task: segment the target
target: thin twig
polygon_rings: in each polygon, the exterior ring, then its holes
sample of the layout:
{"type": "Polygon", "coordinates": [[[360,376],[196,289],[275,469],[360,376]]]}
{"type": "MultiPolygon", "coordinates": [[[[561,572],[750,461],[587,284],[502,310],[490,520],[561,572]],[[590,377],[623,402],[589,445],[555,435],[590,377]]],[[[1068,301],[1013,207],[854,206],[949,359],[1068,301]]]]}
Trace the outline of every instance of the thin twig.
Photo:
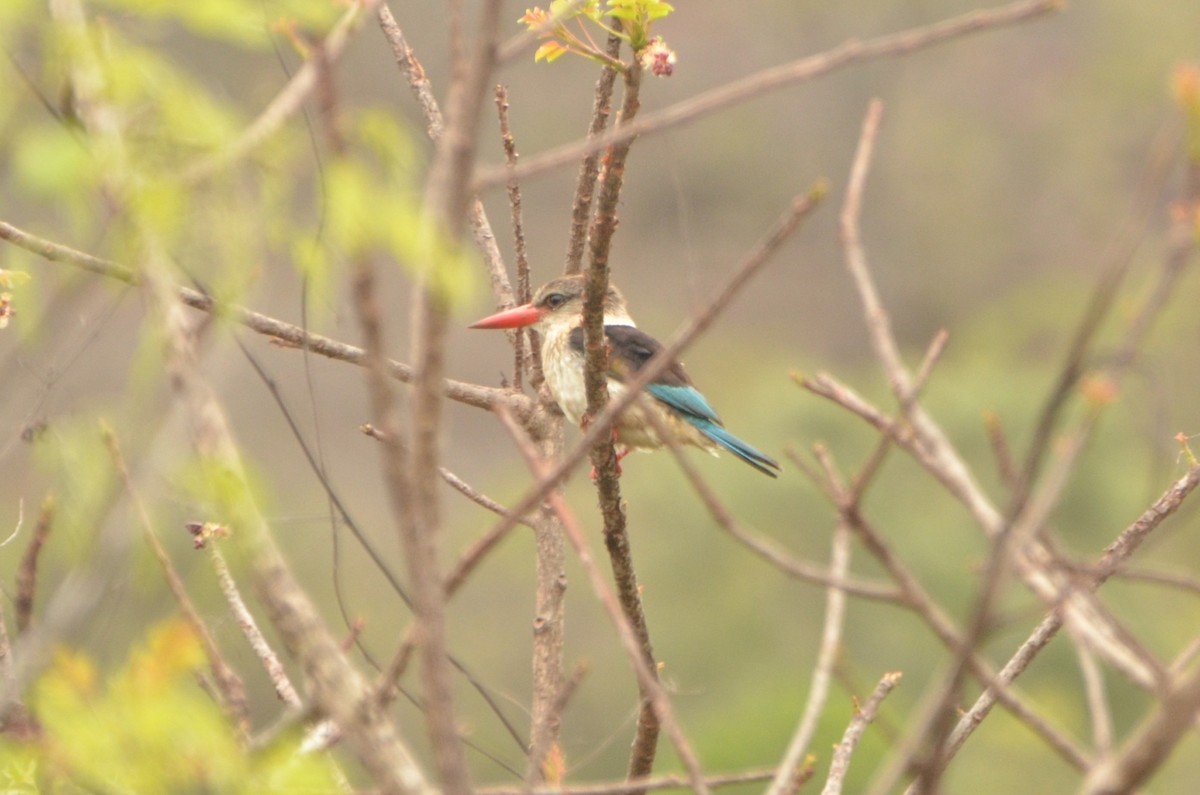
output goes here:
{"type": "MultiPolygon", "coordinates": [[[[378,12],[380,26],[392,48],[395,59],[411,88],[426,121],[426,131],[431,140],[438,142],[444,132],[444,120],[432,87],[420,62],[405,38],[386,3],[381,3],[378,12]]],[[[469,221],[474,243],[483,255],[494,293],[502,306],[512,306],[513,296],[502,254],[482,203],[476,199],[471,203],[469,221]]]]}
{"type": "Polygon", "coordinates": [[[24,503],[23,499],[18,499],[18,514],[12,532],[2,541],[0,541],[0,549],[14,540],[19,536],[24,520],[24,503]]]}
{"type": "MultiPolygon", "coordinates": [[[[658,777],[612,782],[527,788],[499,787],[482,787],[477,790],[478,795],[632,795],[639,792],[690,788],[689,778],[678,775],[665,775],[658,777]]],[[[704,783],[711,789],[771,780],[773,769],[763,769],[731,774],[707,776],[704,783]]]]}
{"type": "MultiPolygon", "coordinates": [[[[679,726],[668,696],[644,657],[643,647],[620,603],[601,575],[588,546],[586,536],[559,492],[551,492],[549,499],[562,524],[595,593],[615,627],[637,678],[642,698],[648,700],[655,712],[656,718],[670,737],[676,752],[687,771],[692,790],[699,795],[705,795],[708,791],[694,751],[679,726]]],[[[510,433],[530,469],[540,481],[548,477],[547,464],[539,458],[537,450],[521,428],[507,412],[499,408],[497,415],[510,433]]]]}
{"type": "MultiPolygon", "coordinates": [[[[510,515],[508,510],[502,505],[476,489],[449,470],[444,467],[440,467],[439,472],[443,480],[461,494],[471,501],[493,513],[506,517],[510,515]]],[[[532,526],[533,522],[528,517],[517,517],[518,522],[527,526],[532,526]]],[[[489,542],[489,547],[494,542],[489,542]]],[[[500,541],[499,537],[494,541],[500,541]]]]}
{"type": "MultiPolygon", "coordinates": [[[[507,194],[510,211],[518,278],[518,299],[523,303],[529,301],[530,283],[527,250],[522,217],[522,201],[519,181],[514,178],[507,183],[507,194]]],[[[507,88],[502,84],[497,84],[494,89],[502,143],[506,162],[510,169],[515,168],[518,158],[515,140],[511,130],[507,88]]],[[[514,331],[514,352],[513,390],[519,392],[523,390],[523,380],[526,368],[525,358],[526,346],[529,336],[523,326],[514,331]]]]}
{"type": "Polygon", "coordinates": [[[1010,489],[1015,488],[1020,476],[999,415],[992,411],[986,411],[983,417],[983,423],[996,464],[998,473],[1003,483],[1010,489]]]}
{"type": "MultiPolygon", "coordinates": [[[[531,789],[536,782],[550,778],[546,773],[545,767],[548,753],[553,749],[550,743],[557,742],[557,737],[552,737],[546,732],[534,738],[530,745],[528,767],[525,779],[531,789]]],[[[566,678],[549,706],[549,722],[559,724],[568,704],[590,667],[582,662],[577,664],[570,676],[566,678]]]]}
{"type": "Polygon", "coordinates": [[[223,706],[243,734],[249,730],[249,716],[245,687],[242,679],[227,662],[209,628],[195,607],[180,576],[158,536],[148,510],[135,485],[114,430],[106,425],[101,429],[109,452],[127,495],[133,507],[144,536],[162,570],[166,583],[184,618],[200,642],[208,661],[223,706]]]}
{"type": "MultiPolygon", "coordinates": [[[[311,59],[299,68],[284,87],[249,126],[230,144],[182,168],[180,177],[186,184],[202,182],[233,163],[245,157],[261,145],[293,115],[299,111],[318,83],[318,65],[311,59]]],[[[360,29],[363,21],[370,13],[377,0],[354,0],[317,47],[327,62],[334,62],[345,49],[352,35],[360,29]]]]}
{"type": "Polygon", "coordinates": [[[29,628],[32,618],[34,600],[37,588],[37,575],[40,556],[54,523],[56,511],[56,500],[48,495],[43,501],[37,524],[19,565],[16,576],[16,594],[14,600],[15,617],[17,636],[22,635],[29,628]]]}
{"type": "MultiPolygon", "coordinates": [[[[589,153],[599,151],[621,141],[666,130],[758,97],[776,89],[813,79],[845,66],[876,59],[906,54],[969,34],[1015,24],[1058,10],[1062,5],[1061,0],[1022,0],[992,9],[974,11],[925,26],[866,40],[850,40],[826,52],[767,69],[716,88],[653,114],[649,114],[630,125],[565,145],[527,159],[516,171],[517,178],[526,179],[576,161],[589,153]]],[[[506,168],[493,168],[482,172],[477,182],[479,192],[505,183],[508,177],[506,168]]]]}
{"type": "Polygon", "coordinates": [[[897,672],[884,675],[865,705],[860,709],[856,708],[855,713],[840,742],[836,745],[829,775],[821,795],[836,795],[841,792],[845,776],[848,770],[851,757],[867,725],[873,721],[880,705],[899,681],[901,674],[897,672]]]}
{"type": "Polygon", "coordinates": [[[210,539],[204,546],[222,592],[242,632],[270,679],[277,695],[291,710],[300,711],[303,707],[303,702],[290,680],[282,663],[261,631],[254,617],[247,607],[225,559],[217,546],[216,539],[210,539]]]}
{"type": "Polygon", "coordinates": [[[1092,742],[1098,754],[1102,757],[1111,753],[1113,738],[1112,717],[1105,690],[1103,672],[1090,648],[1084,642],[1076,642],[1074,647],[1079,666],[1092,726],[1092,742]]]}
{"type": "MultiPolygon", "coordinates": [[[[579,273],[582,269],[583,255],[586,250],[588,223],[599,170],[600,148],[583,155],[580,165],[573,204],[564,273],[569,274],[579,273]]],[[[592,114],[588,132],[588,139],[595,138],[604,131],[611,111],[611,101],[618,70],[609,65],[601,67],[594,94],[592,114]]],[[[605,53],[615,61],[620,51],[621,39],[615,32],[608,36],[605,53]]]]}
{"type": "MultiPolygon", "coordinates": [[[[310,351],[325,357],[358,365],[364,365],[366,353],[362,348],[309,332],[303,328],[234,304],[222,304],[203,292],[182,286],[173,286],[179,301],[192,308],[232,320],[258,333],[295,348],[310,351]]],[[[63,262],[90,272],[132,285],[140,285],[141,279],[134,270],[114,262],[93,256],[39,237],[0,220],[0,238],[50,261],[63,262]]],[[[529,397],[504,389],[488,387],[445,379],[443,383],[444,394],[450,399],[480,408],[489,409],[498,402],[505,403],[518,417],[529,418],[534,412],[535,404],[529,397]]],[[[415,377],[413,367],[388,359],[386,366],[389,377],[404,383],[412,383],[415,377]]]]}
{"type": "MultiPolygon", "coordinates": [[[[795,775],[811,743],[828,696],[831,673],[840,650],[844,620],[846,597],[845,591],[835,586],[829,586],[826,611],[821,642],[813,671],[808,699],[803,713],[770,787],[767,791],[768,795],[791,795],[794,791],[795,775]]],[[[832,541],[830,572],[837,577],[844,577],[849,569],[851,531],[844,522],[837,522],[832,541]]]]}

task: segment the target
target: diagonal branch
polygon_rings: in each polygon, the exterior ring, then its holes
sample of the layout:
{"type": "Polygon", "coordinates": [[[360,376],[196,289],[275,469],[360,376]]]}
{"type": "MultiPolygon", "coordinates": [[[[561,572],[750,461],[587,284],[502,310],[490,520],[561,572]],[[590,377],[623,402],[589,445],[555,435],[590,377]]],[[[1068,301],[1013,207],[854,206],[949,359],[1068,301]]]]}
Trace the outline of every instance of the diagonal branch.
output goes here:
{"type": "Polygon", "coordinates": [[[325,37],[315,48],[320,54],[320,58],[307,60],[262,112],[239,136],[227,146],[183,167],[180,178],[186,183],[199,183],[211,177],[221,170],[244,158],[261,145],[291,117],[299,111],[308,97],[318,88],[319,72],[340,56],[351,38],[360,28],[377,0],[354,0],[325,37]]]}
{"type": "MultiPolygon", "coordinates": [[[[828,587],[826,612],[821,642],[813,672],[808,700],[803,713],[770,787],[767,791],[768,795],[790,795],[794,790],[793,783],[796,772],[811,743],[828,696],[831,673],[840,651],[845,612],[846,592],[836,585],[828,587]]],[[[838,522],[833,534],[830,571],[834,578],[844,578],[849,568],[851,532],[846,522],[838,522]]]]}
{"type": "MultiPolygon", "coordinates": [[[[405,37],[386,3],[381,3],[378,12],[379,24],[392,49],[397,63],[413,91],[426,122],[426,133],[437,144],[445,130],[445,123],[442,113],[424,69],[405,37]]],[[[483,204],[476,199],[470,205],[469,223],[476,246],[484,256],[494,293],[504,306],[513,305],[513,295],[502,256],[483,204]]]]}
{"type": "MultiPolygon", "coordinates": [[[[366,352],[363,348],[310,332],[301,327],[235,304],[222,304],[207,294],[191,288],[176,285],[172,287],[180,302],[192,308],[221,317],[226,317],[258,333],[296,348],[308,350],[328,358],[362,366],[365,362],[366,352]]],[[[135,271],[121,264],[94,256],[34,235],[4,221],[0,221],[0,238],[47,260],[66,263],[90,272],[135,286],[142,282],[142,277],[135,271]]],[[[509,390],[446,379],[442,383],[445,396],[458,402],[489,410],[499,404],[505,404],[510,411],[527,421],[535,415],[535,404],[529,397],[509,390]]],[[[385,365],[390,377],[403,383],[412,383],[416,376],[411,366],[388,359],[385,365]]]]}
{"type": "Polygon", "coordinates": [[[847,728],[840,743],[836,745],[829,775],[821,795],[838,795],[842,790],[845,775],[848,771],[850,759],[867,725],[874,721],[879,707],[884,700],[899,682],[902,674],[895,672],[884,675],[865,705],[860,709],[856,707],[854,716],[847,728]]]}
{"type": "MultiPolygon", "coordinates": [[[[807,81],[852,64],[906,54],[970,34],[1015,24],[1056,11],[1063,6],[1062,0],[1021,0],[1003,6],[970,12],[929,25],[866,40],[850,40],[828,51],[774,67],[726,84],[653,114],[648,114],[632,124],[598,136],[571,143],[529,158],[515,170],[517,178],[528,178],[576,161],[587,154],[638,136],[661,132],[753,99],[780,88],[807,81]]],[[[505,168],[492,168],[481,172],[477,185],[479,192],[502,184],[509,178],[505,168]]]]}

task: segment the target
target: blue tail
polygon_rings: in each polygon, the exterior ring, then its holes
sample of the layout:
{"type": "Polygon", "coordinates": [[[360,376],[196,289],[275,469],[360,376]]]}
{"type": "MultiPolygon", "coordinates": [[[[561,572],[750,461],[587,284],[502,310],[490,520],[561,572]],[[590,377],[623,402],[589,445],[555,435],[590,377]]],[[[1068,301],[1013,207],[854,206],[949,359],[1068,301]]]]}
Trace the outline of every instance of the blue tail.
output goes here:
{"type": "Polygon", "coordinates": [[[780,466],[777,462],[750,445],[728,432],[725,428],[710,421],[689,417],[688,420],[707,437],[759,471],[773,478],[777,477],[775,470],[779,470],[780,466]]]}

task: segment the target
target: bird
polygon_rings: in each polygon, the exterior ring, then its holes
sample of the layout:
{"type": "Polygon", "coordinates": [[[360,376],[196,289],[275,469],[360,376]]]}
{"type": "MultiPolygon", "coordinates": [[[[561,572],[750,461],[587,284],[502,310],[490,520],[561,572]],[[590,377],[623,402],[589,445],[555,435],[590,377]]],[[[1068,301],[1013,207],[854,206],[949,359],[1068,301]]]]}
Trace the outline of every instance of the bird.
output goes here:
{"type": "MultiPolygon", "coordinates": [[[[724,449],[762,473],[775,478],[780,467],[776,461],[728,431],[705,397],[698,391],[680,363],[674,360],[644,388],[652,400],[636,401],[615,420],[614,430],[619,460],[633,450],[656,450],[665,445],[658,429],[665,429],[676,443],[695,446],[717,456],[724,449]],[[646,411],[654,411],[659,423],[649,421],[646,411]]],[[[584,373],[585,361],[582,318],[586,276],[577,274],[557,278],[540,287],[529,303],[492,314],[469,325],[474,329],[508,329],[532,326],[541,333],[543,374],[552,397],[568,420],[578,425],[585,419],[587,404],[584,373]]],[[[610,397],[618,398],[643,366],[664,346],[634,324],[622,293],[610,283],[604,298],[604,333],[609,352],[607,378],[610,397]]]]}

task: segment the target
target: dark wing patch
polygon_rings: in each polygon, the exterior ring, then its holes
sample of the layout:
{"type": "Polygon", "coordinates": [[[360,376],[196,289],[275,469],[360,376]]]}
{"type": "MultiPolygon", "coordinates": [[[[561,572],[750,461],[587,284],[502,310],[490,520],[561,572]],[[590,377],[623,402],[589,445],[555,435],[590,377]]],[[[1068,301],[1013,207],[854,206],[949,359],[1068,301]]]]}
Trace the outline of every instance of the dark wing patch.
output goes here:
{"type": "MultiPolygon", "coordinates": [[[[663,346],[651,336],[634,327],[618,325],[607,325],[604,330],[610,349],[609,372],[617,381],[626,381],[638,372],[663,346]]],[[[679,362],[673,362],[655,379],[654,383],[670,386],[691,386],[692,382],[679,362]]],[[[572,350],[582,355],[584,351],[584,331],[582,327],[576,327],[570,332],[569,343],[572,350]]]]}

